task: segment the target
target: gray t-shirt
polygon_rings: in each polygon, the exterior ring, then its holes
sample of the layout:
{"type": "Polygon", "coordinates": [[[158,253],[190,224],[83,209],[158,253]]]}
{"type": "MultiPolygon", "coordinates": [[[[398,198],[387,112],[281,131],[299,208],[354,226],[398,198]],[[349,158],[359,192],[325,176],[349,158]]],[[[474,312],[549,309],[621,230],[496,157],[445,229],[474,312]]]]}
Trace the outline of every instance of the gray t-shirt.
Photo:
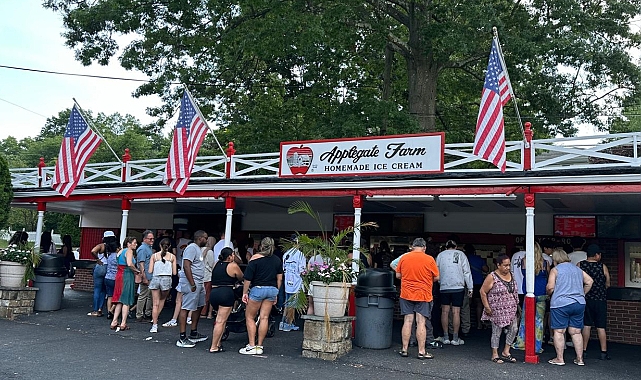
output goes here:
{"type": "MultiPolygon", "coordinates": [[[[201,258],[201,249],[196,243],[191,243],[184,249],[182,261],[189,260],[191,263],[191,269],[193,278],[196,284],[203,284],[204,280],[204,264],[201,258]]],[[[183,264],[179,273],[179,280],[181,284],[188,284],[188,282],[184,272],[184,264],[183,264]]]]}

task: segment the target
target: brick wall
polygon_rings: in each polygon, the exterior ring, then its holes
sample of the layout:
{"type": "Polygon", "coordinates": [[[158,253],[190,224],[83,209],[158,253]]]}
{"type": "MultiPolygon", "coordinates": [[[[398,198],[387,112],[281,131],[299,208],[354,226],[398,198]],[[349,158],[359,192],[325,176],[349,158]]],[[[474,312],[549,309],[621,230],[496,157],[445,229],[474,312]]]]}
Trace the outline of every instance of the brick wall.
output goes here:
{"type": "Polygon", "coordinates": [[[641,302],[627,301],[620,301],[608,300],[608,318],[607,335],[608,341],[629,344],[641,345],[641,302]]]}
{"type": "Polygon", "coordinates": [[[74,280],[72,286],[73,289],[77,291],[84,291],[93,292],[93,269],[78,268],[75,273],[74,280]]]}
{"type": "MultiPolygon", "coordinates": [[[[602,257],[602,263],[606,265],[609,271],[611,279],[611,286],[617,286],[618,282],[619,270],[619,255],[624,255],[623,251],[619,252],[619,241],[615,239],[600,239],[598,242],[599,245],[605,253],[602,257]]],[[[626,272],[622,269],[624,274],[626,272]]]]}

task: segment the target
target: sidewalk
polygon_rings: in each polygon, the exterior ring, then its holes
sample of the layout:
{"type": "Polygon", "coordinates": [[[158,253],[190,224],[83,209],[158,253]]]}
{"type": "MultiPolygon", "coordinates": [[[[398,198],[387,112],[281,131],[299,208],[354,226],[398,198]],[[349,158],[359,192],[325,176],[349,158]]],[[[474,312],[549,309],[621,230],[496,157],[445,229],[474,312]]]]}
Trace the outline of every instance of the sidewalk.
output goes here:
{"type": "MultiPolygon", "coordinates": [[[[641,352],[641,346],[610,344],[609,351],[612,361],[598,361],[598,344],[594,340],[590,344],[585,368],[572,365],[573,349],[568,349],[565,353],[566,367],[551,366],[546,361],[554,356],[552,346],[545,346],[545,352],[540,357],[541,363],[536,365],[522,363],[524,356],[522,351],[512,350],[513,354],[520,362],[515,364],[495,364],[490,361],[489,330],[480,331],[468,338],[463,346],[446,346],[442,349],[428,351],[435,355],[435,360],[416,360],[416,348],[410,347],[410,358],[401,358],[396,352],[400,347],[400,324],[395,322],[392,348],[383,350],[372,350],[355,347],[350,353],[334,362],[325,362],[301,357],[302,332],[277,332],[275,336],[265,340],[265,355],[270,363],[277,366],[281,363],[296,363],[306,368],[315,368],[333,373],[350,373],[350,378],[374,378],[407,379],[407,375],[443,379],[476,379],[491,378],[528,379],[537,378],[572,379],[583,378],[614,379],[639,379],[641,368],[638,363],[641,352]]],[[[116,333],[109,329],[109,322],[105,317],[93,318],[86,315],[91,309],[91,293],[72,291],[67,285],[61,311],[43,312],[18,319],[15,323],[38,326],[44,335],[49,327],[80,333],[91,338],[114,337],[121,338],[120,348],[126,350],[127,341],[135,341],[139,344],[156,343],[150,352],[158,350],[177,353],[182,351],[174,345],[178,335],[178,328],[159,328],[159,334],[149,334],[150,324],[128,321],[131,330],[116,333]]],[[[209,355],[204,349],[209,347],[210,341],[199,344],[193,354],[208,362],[221,357],[234,363],[244,363],[248,358],[235,352],[247,343],[246,334],[231,334],[223,344],[227,352],[217,355],[209,355]]],[[[199,331],[204,334],[211,335],[213,320],[201,319],[199,331]]],[[[169,320],[173,310],[166,309],[161,313],[160,324],[169,320]]]]}

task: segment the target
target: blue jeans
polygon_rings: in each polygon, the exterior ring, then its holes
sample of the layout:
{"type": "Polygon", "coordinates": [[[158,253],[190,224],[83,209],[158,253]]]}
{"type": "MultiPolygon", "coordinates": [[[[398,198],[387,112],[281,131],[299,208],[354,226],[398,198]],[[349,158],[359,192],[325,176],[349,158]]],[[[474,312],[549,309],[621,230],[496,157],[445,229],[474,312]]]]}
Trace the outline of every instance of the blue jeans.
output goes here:
{"type": "Polygon", "coordinates": [[[105,302],[106,292],[105,281],[106,269],[106,265],[95,265],[93,273],[94,288],[93,295],[93,311],[102,310],[105,302]]]}

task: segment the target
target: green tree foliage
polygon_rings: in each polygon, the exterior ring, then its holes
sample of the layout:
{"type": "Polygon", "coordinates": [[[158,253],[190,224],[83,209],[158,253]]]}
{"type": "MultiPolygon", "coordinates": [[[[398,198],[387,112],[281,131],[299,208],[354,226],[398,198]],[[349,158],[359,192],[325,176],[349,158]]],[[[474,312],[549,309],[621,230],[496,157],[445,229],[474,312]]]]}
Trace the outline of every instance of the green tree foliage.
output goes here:
{"type": "MultiPolygon", "coordinates": [[[[466,141],[472,141],[493,26],[500,31],[508,68],[524,119],[533,122],[538,133],[572,135],[576,121],[608,127],[610,118],[600,117],[616,111],[623,98],[638,91],[640,71],[629,52],[640,46],[640,35],[630,29],[630,21],[640,13],[641,4],[635,0],[584,1],[580,0],[485,1],[467,0],[353,0],[331,1],[220,0],[216,1],[188,0],[105,0],[98,2],[67,0],[46,0],[43,5],[63,15],[68,45],[76,50],[77,59],[84,64],[105,64],[120,51],[114,36],[127,35],[133,39],[119,57],[122,67],[139,70],[153,79],[137,89],[136,95],[159,94],[167,104],[151,113],[166,118],[173,113],[180,91],[173,84],[179,81],[188,85],[198,100],[204,114],[217,121],[221,141],[234,137],[240,152],[275,151],[278,141],[313,138],[359,136],[422,131],[445,130],[466,141]]],[[[508,136],[517,138],[521,136],[514,110],[506,108],[508,136]]]]}
{"type": "Polygon", "coordinates": [[[13,191],[11,182],[11,178],[7,161],[4,155],[0,155],[0,228],[5,228],[7,224],[9,213],[10,204],[13,197],[13,191]]]}

